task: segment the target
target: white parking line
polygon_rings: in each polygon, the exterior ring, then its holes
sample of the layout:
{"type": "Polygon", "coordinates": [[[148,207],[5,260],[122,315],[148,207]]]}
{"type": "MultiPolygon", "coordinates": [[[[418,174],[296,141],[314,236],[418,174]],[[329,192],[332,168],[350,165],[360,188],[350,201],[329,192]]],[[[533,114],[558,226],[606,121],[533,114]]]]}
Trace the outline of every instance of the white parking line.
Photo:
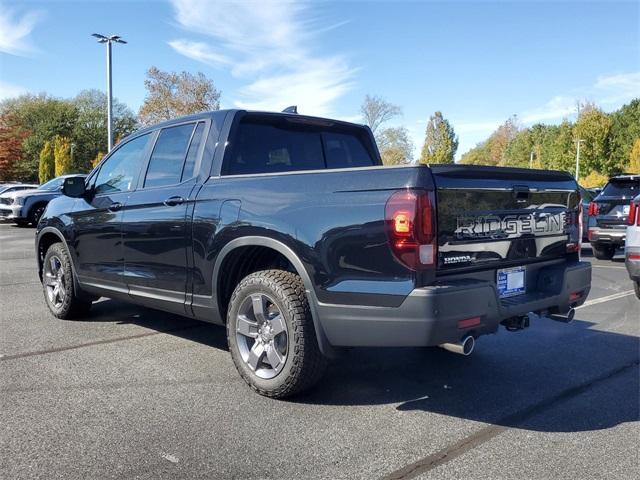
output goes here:
{"type": "Polygon", "coordinates": [[[598,304],[628,296],[634,294],[635,294],[634,290],[627,290],[629,291],[624,291],[587,301],[582,305],[575,308],[578,309],[598,304]]]}
{"type": "Polygon", "coordinates": [[[626,270],[626,267],[614,266],[595,265],[594,265],[592,263],[592,268],[602,268],[617,269],[621,269],[626,270]]]}

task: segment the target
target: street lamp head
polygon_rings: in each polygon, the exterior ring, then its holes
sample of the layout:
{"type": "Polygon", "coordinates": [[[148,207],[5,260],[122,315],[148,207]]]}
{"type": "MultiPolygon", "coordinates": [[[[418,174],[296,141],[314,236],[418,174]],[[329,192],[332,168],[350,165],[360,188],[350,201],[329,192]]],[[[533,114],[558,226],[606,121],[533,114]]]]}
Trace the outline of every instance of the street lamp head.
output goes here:
{"type": "Polygon", "coordinates": [[[118,43],[125,44],[128,43],[124,40],[118,35],[113,35],[108,37],[104,35],[95,33],[93,33],[92,36],[96,37],[99,44],[100,43],[109,43],[113,42],[118,43]]]}
{"type": "Polygon", "coordinates": [[[108,40],[109,39],[105,36],[100,34],[94,33],[93,32],[92,36],[97,38],[99,43],[106,43],[108,40]]]}

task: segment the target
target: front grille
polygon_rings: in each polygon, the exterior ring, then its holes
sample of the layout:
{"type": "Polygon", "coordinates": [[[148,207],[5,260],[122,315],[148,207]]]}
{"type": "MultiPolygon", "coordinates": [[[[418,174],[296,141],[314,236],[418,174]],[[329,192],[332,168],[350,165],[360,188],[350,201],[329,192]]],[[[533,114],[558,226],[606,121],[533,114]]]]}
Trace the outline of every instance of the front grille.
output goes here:
{"type": "Polygon", "coordinates": [[[0,204],[9,205],[11,205],[13,202],[13,198],[5,197],[0,197],[0,204]]]}

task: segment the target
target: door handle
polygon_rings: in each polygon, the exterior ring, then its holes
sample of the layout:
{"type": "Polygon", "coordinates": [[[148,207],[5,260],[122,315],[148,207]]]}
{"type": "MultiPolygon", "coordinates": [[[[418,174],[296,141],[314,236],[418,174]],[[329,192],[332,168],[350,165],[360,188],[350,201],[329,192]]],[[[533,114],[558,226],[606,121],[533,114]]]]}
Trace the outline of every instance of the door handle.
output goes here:
{"type": "Polygon", "coordinates": [[[177,196],[172,196],[164,201],[165,206],[176,206],[181,204],[185,201],[183,197],[177,196]]]}
{"type": "Polygon", "coordinates": [[[108,208],[109,211],[114,212],[119,210],[124,206],[119,202],[113,202],[108,208]]]}

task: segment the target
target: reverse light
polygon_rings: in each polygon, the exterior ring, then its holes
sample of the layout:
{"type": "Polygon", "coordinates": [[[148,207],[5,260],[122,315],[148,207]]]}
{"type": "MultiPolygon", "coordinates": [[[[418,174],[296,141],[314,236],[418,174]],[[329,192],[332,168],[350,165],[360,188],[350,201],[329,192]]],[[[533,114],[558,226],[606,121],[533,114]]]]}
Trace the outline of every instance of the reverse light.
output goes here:
{"type": "Polygon", "coordinates": [[[402,190],[392,194],[385,205],[385,219],[390,247],[397,260],[409,268],[415,270],[433,267],[436,261],[435,226],[435,216],[434,212],[435,204],[433,192],[413,190],[402,190]]]}

